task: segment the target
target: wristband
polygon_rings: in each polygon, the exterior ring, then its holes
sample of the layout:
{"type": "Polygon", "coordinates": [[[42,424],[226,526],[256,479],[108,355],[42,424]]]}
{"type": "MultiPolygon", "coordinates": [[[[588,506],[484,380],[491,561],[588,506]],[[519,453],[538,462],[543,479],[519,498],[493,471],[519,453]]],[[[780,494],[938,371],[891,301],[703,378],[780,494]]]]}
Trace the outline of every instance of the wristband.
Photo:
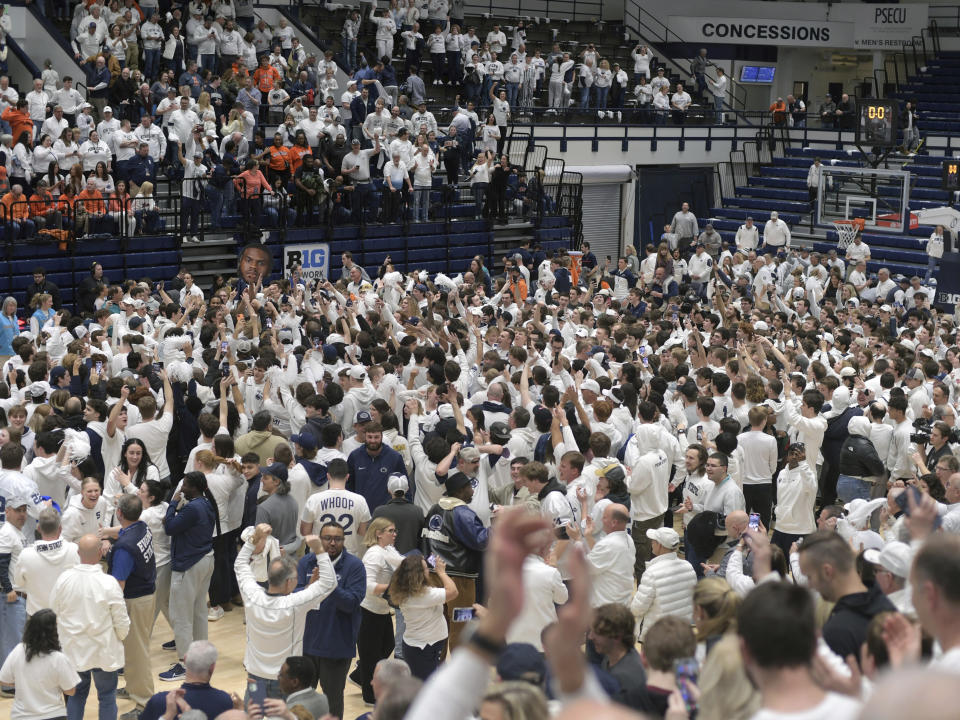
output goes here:
{"type": "Polygon", "coordinates": [[[487,636],[482,634],[475,628],[471,632],[469,628],[466,633],[465,642],[483,653],[494,657],[498,657],[504,649],[506,645],[503,641],[495,640],[487,636]]]}

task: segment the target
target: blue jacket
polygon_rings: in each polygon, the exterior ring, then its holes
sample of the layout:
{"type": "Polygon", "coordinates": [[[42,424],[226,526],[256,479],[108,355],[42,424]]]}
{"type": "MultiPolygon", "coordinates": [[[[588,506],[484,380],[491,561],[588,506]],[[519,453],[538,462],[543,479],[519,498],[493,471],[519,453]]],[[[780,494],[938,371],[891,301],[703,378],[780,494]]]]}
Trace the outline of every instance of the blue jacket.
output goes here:
{"type": "MultiPolygon", "coordinates": [[[[343,549],[339,558],[333,563],[338,582],[334,590],[320,605],[318,609],[307,612],[303,638],[303,650],[305,654],[328,658],[354,658],[361,617],[360,604],[366,595],[366,573],[362,560],[343,549]]],[[[298,579],[297,592],[307,587],[312,572],[316,565],[316,557],[311,551],[299,560],[297,571],[298,579]]]]}
{"type": "Polygon", "coordinates": [[[169,503],[164,522],[164,528],[171,541],[171,570],[180,572],[188,570],[212,550],[212,539],[215,523],[214,509],[205,497],[197,497],[190,501],[177,513],[177,503],[169,503]]]}
{"type": "Polygon", "coordinates": [[[376,457],[371,457],[364,446],[354,450],[348,457],[349,478],[345,488],[364,496],[371,514],[377,507],[388,502],[391,497],[387,487],[387,481],[391,474],[395,473],[407,476],[406,470],[402,455],[384,444],[376,457]]]}
{"type": "Polygon", "coordinates": [[[141,185],[146,181],[153,181],[155,170],[155,162],[148,154],[145,158],[138,153],[125,162],[125,168],[131,182],[141,185]]]}

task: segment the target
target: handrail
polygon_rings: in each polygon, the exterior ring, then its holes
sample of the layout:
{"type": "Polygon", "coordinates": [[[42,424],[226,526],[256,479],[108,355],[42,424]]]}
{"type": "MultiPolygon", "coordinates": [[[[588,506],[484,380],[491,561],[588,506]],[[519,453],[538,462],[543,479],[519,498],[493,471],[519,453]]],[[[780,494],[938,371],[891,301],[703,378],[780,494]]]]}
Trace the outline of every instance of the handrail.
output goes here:
{"type": "MultiPolygon", "coordinates": [[[[662,45],[673,43],[688,45],[685,41],[665,24],[645,9],[638,0],[629,0],[625,3],[624,18],[626,28],[634,33],[650,47],[657,51],[657,56],[669,61],[683,76],[693,80],[693,73],[682,65],[680,61],[667,55],[663,50],[662,45]],[[652,28],[644,18],[648,18],[650,22],[655,24],[652,28]],[[632,9],[637,12],[631,14],[632,9]]],[[[732,110],[736,111],[746,108],[746,91],[730,82],[726,91],[727,99],[726,103],[732,110]],[[735,89],[742,89],[742,95],[736,94],[735,89]]],[[[689,60],[683,61],[689,66],[689,60]]]]}
{"type": "Polygon", "coordinates": [[[467,0],[464,4],[464,16],[485,14],[523,19],[531,18],[535,16],[550,18],[554,14],[554,20],[568,20],[579,21],[602,20],[603,0],[538,0],[536,10],[532,10],[529,4],[523,0],[467,0]]]}
{"type": "MultiPolygon", "coordinates": [[[[86,78],[86,73],[82,64],[77,62],[75,58],[75,50],[71,45],[69,40],[65,38],[59,29],[42,13],[37,8],[35,3],[25,4],[27,11],[31,13],[33,18],[44,28],[54,41],[62,48],[77,67],[77,71],[82,73],[82,77],[86,78]]],[[[59,68],[62,77],[64,73],[65,68],[59,68]]]]}
{"type": "Polygon", "coordinates": [[[40,78],[42,74],[40,69],[33,61],[29,54],[27,54],[13,38],[7,35],[6,42],[8,47],[27,69],[35,79],[40,78]]]}

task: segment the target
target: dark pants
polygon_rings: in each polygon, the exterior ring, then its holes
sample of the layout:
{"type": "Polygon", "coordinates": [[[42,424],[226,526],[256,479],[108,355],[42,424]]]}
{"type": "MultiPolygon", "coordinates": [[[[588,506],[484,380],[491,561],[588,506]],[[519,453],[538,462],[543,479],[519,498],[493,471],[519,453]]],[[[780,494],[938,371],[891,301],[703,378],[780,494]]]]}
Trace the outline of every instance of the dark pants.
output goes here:
{"type": "Polygon", "coordinates": [[[231,588],[233,572],[230,548],[232,533],[226,533],[213,538],[214,566],[209,587],[209,600],[211,606],[220,606],[230,601],[232,595],[231,588]]]}
{"type": "Polygon", "coordinates": [[[330,714],[336,717],[343,717],[344,701],[344,692],[347,674],[351,663],[351,658],[330,658],[308,655],[314,663],[317,673],[319,687],[328,700],[330,714]]]}
{"type": "Polygon", "coordinates": [[[684,544],[684,552],[685,558],[695,571],[698,579],[702,579],[704,575],[704,571],[700,564],[704,561],[697,555],[694,547],[688,536],[686,529],[684,529],[684,534],[683,538],[684,544]]]}
{"type": "Polygon", "coordinates": [[[413,676],[425,682],[439,666],[447,640],[445,639],[422,648],[413,647],[404,642],[403,647],[404,659],[409,666],[413,676]]]}
{"type": "Polygon", "coordinates": [[[353,193],[352,204],[352,209],[355,221],[361,224],[365,224],[368,212],[367,206],[369,205],[371,197],[371,185],[368,180],[367,182],[357,182],[353,193]]]}
{"type": "Polygon", "coordinates": [[[763,526],[769,530],[772,505],[772,483],[766,484],[753,485],[743,484],[743,490],[747,511],[758,513],[763,526]]]}
{"type": "Polygon", "coordinates": [[[662,527],[662,515],[655,516],[657,517],[642,521],[635,521],[632,523],[631,530],[635,545],[635,579],[639,582],[645,570],[646,563],[652,556],[652,545],[650,539],[645,535],[647,530],[662,527]]]}
{"type": "Polygon", "coordinates": [[[784,533],[774,529],[771,539],[771,543],[781,548],[789,566],[790,548],[793,543],[798,541],[806,536],[803,535],[784,533]]]}
{"type": "Polygon", "coordinates": [[[181,234],[197,235],[198,231],[200,213],[202,206],[202,201],[186,197],[181,197],[181,234]]]}
{"type": "Polygon", "coordinates": [[[360,682],[364,702],[375,702],[371,682],[376,664],[381,660],[389,657],[394,649],[394,632],[390,614],[381,615],[362,608],[362,618],[358,636],[357,651],[358,656],[357,675],[360,682]]]}

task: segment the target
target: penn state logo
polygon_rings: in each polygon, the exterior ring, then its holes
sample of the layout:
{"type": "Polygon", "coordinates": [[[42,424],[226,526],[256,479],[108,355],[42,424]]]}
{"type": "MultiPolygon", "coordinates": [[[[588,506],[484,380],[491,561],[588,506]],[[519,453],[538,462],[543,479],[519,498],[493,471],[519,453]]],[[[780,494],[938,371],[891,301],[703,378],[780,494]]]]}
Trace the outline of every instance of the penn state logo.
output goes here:
{"type": "Polygon", "coordinates": [[[471,486],[475,491],[478,486],[479,486],[479,482],[478,478],[472,478],[470,481],[471,486]]]}
{"type": "Polygon", "coordinates": [[[442,517],[438,514],[433,514],[428,520],[427,524],[429,529],[433,531],[439,531],[442,526],[442,517]]]}

